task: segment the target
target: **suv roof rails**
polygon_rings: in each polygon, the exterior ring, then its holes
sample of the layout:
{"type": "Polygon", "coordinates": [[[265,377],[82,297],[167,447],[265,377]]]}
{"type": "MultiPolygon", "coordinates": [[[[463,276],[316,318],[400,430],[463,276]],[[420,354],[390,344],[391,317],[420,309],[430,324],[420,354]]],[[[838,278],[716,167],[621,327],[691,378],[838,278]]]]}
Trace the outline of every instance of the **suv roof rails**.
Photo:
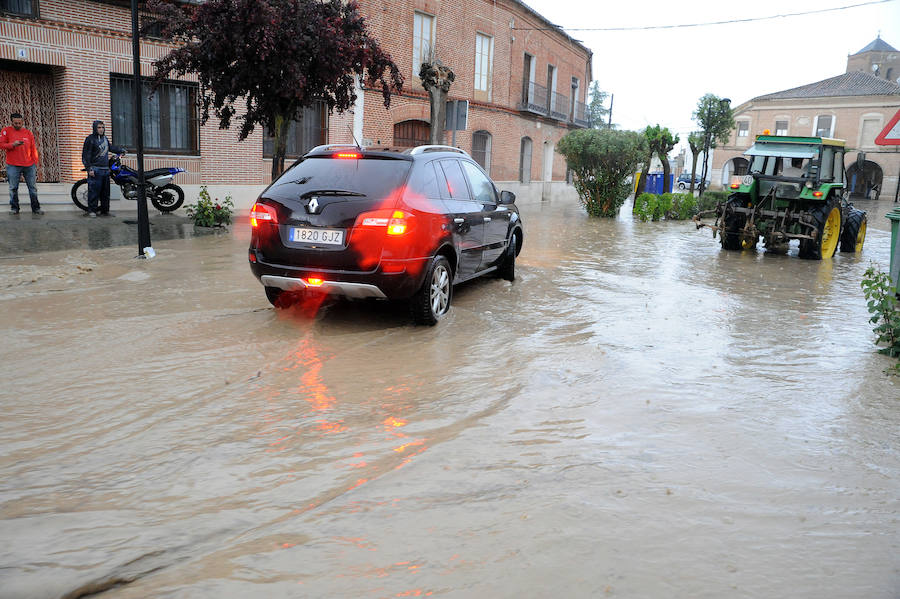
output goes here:
{"type": "Polygon", "coordinates": [[[416,155],[428,152],[453,152],[460,153],[468,157],[469,157],[468,152],[456,147],[444,145],[420,145],[406,151],[411,155],[416,155]]]}
{"type": "Polygon", "coordinates": [[[358,146],[354,144],[346,143],[348,144],[330,144],[320,145],[313,148],[306,153],[311,153],[319,151],[326,151],[340,148],[347,149],[345,148],[363,149],[358,146]]]}

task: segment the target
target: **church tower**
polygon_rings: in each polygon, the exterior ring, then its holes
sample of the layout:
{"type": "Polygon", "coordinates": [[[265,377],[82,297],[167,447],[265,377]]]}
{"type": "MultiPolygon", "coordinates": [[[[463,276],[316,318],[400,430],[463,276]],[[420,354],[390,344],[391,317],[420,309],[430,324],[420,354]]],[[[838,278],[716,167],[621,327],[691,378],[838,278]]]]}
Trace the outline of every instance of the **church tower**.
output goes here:
{"type": "Polygon", "coordinates": [[[879,35],[875,40],[858,52],[848,56],[846,72],[862,71],[895,83],[900,83],[900,52],[881,39],[879,35]]]}

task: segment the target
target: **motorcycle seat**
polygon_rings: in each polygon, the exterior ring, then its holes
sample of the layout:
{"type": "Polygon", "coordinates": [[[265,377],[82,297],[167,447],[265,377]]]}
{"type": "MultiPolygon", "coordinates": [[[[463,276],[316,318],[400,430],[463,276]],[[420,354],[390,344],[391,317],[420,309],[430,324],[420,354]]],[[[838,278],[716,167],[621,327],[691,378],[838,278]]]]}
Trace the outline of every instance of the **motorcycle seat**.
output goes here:
{"type": "Polygon", "coordinates": [[[169,168],[160,168],[158,169],[154,169],[144,172],[145,179],[149,179],[161,175],[165,175],[169,174],[169,168]]]}

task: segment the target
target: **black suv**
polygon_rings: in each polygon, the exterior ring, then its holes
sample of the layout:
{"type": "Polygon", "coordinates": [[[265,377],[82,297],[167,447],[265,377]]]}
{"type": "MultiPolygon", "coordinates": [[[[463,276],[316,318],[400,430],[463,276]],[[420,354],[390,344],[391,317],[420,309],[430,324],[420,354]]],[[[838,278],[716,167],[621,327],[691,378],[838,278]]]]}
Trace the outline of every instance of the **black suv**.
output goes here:
{"type": "Polygon", "coordinates": [[[303,294],[330,294],[354,298],[375,298],[409,301],[415,323],[434,325],[449,309],[454,284],[491,272],[512,282],[515,275],[515,259],[523,245],[523,229],[513,192],[499,192],[484,171],[463,151],[449,146],[421,146],[405,151],[363,149],[358,147],[329,145],[314,148],[263,191],[249,213],[252,233],[249,251],[250,269],[263,285],[268,299],[276,308],[288,306],[303,294]]]}

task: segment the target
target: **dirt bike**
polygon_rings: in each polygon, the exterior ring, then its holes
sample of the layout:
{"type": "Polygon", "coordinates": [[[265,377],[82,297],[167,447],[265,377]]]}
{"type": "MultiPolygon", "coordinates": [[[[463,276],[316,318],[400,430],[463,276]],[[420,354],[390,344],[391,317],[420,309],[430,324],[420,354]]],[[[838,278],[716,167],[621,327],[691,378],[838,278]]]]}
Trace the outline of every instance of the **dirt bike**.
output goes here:
{"type": "MultiPolygon", "coordinates": [[[[168,167],[144,171],[146,196],[157,210],[161,212],[171,212],[178,209],[184,203],[184,192],[181,187],[171,182],[176,174],[186,171],[180,168],[168,167]]],[[[138,200],[138,173],[126,165],[122,164],[119,155],[115,155],[109,158],[111,180],[120,186],[124,198],[130,200],[138,200]]],[[[74,204],[84,211],[88,211],[88,179],[84,178],[76,182],[71,189],[71,197],[74,204]]]]}

